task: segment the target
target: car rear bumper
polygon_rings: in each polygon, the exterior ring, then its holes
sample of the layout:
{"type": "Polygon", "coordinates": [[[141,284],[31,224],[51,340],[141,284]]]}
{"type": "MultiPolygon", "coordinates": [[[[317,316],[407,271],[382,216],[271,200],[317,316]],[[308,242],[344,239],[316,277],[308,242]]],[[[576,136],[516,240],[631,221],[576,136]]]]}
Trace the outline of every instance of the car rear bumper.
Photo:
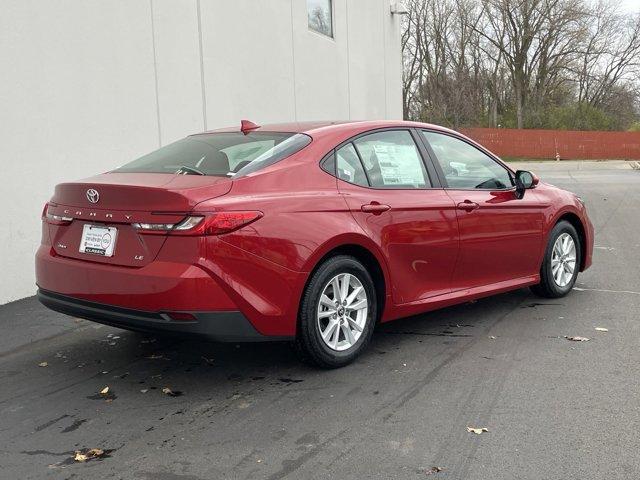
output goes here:
{"type": "Polygon", "coordinates": [[[259,333],[242,313],[238,311],[216,311],[179,312],[190,314],[195,320],[174,320],[167,313],[138,310],[93,302],[39,289],[37,295],[38,300],[47,307],[55,311],[72,316],[85,319],[112,326],[129,330],[148,332],[160,332],[203,336],[214,341],[225,342],[248,342],[280,340],[288,340],[290,337],[280,337],[266,336],[259,333]]]}
{"type": "MultiPolygon", "coordinates": [[[[299,297],[308,273],[294,271],[227,243],[214,236],[202,237],[168,237],[156,259],[138,268],[92,261],[92,256],[81,260],[57,254],[43,234],[43,243],[35,254],[36,286],[44,291],[95,304],[153,314],[179,312],[197,313],[202,323],[210,312],[222,313],[239,312],[247,319],[258,333],[268,338],[290,338],[295,336],[299,297]]],[[[170,325],[151,323],[150,326],[175,328],[170,325]]],[[[192,326],[185,329],[197,333],[199,329],[192,326]]]]}
{"type": "Polygon", "coordinates": [[[200,267],[188,261],[180,261],[173,258],[155,261],[141,268],[108,265],[59,256],[49,248],[41,246],[36,255],[36,283],[39,288],[67,296],[101,304],[143,311],[233,311],[240,310],[236,304],[216,281],[200,267]]]}

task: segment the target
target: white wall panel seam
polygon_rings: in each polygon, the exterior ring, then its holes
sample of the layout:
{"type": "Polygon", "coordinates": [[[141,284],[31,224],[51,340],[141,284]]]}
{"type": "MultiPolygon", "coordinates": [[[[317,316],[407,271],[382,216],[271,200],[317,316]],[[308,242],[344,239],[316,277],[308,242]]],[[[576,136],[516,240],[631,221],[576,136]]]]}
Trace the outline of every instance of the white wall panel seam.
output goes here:
{"type": "Polygon", "coordinates": [[[206,131],[208,130],[207,122],[206,101],[206,88],[205,75],[203,53],[202,23],[201,16],[201,7],[200,0],[197,0],[197,21],[199,44],[199,54],[200,66],[201,86],[202,104],[203,122],[203,130],[206,131]]]}
{"type": "Polygon", "coordinates": [[[154,10],[153,5],[153,0],[149,0],[150,4],[151,29],[154,73],[155,96],[156,102],[157,128],[158,132],[158,146],[162,146],[161,126],[159,93],[158,78],[157,55],[156,49],[155,28],[154,10]]]}
{"type": "MultiPolygon", "coordinates": [[[[385,118],[389,119],[388,102],[387,61],[387,18],[383,13],[382,18],[383,26],[382,24],[383,42],[383,62],[384,68],[383,72],[384,82],[384,96],[385,100],[384,104],[385,118]]],[[[386,0],[382,0],[383,6],[383,11],[384,13],[384,8],[388,2],[386,0]]]]}
{"type": "Polygon", "coordinates": [[[293,64],[292,77],[293,106],[294,110],[294,120],[298,122],[297,105],[297,95],[296,90],[297,86],[296,81],[296,75],[295,52],[295,43],[294,20],[294,9],[293,2],[296,0],[290,0],[291,38],[292,64],[293,64]]]}
{"type": "Polygon", "coordinates": [[[346,46],[347,58],[347,97],[348,119],[352,120],[351,111],[351,57],[350,53],[349,30],[349,25],[350,21],[349,14],[349,1],[345,0],[345,6],[346,24],[345,31],[346,46]]]}

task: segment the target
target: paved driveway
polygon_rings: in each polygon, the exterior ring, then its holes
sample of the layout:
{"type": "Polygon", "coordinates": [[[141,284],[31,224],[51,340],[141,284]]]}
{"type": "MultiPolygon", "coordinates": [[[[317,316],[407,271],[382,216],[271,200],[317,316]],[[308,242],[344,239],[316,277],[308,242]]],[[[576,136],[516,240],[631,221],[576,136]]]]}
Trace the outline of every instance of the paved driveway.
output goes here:
{"type": "Polygon", "coordinates": [[[370,350],[357,363],[338,371],[319,371],[300,365],[286,344],[224,345],[156,339],[50,313],[29,298],[0,308],[0,478],[115,478],[160,480],[237,479],[422,479],[636,479],[640,474],[640,173],[624,163],[564,163],[517,164],[535,171],[546,181],[574,190],[585,198],[597,231],[594,267],[579,277],[578,290],[561,300],[542,300],[523,290],[389,324],[375,334],[370,350]],[[69,461],[75,450],[94,447],[108,450],[107,458],[80,464],[69,461]],[[565,335],[587,336],[592,341],[581,343],[566,341],[565,335]],[[486,427],[489,431],[480,435],[467,432],[467,426],[486,427]],[[174,397],[161,392],[166,387],[182,394],[174,397]],[[107,398],[96,393],[109,386],[107,398]],[[444,469],[439,473],[429,473],[433,466],[444,469]]]}

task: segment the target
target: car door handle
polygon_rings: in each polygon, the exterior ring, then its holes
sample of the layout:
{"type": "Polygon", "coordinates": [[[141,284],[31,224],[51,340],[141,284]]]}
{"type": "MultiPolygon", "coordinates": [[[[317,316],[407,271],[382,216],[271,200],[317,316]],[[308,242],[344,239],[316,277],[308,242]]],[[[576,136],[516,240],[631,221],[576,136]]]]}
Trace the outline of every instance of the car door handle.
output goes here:
{"type": "Polygon", "coordinates": [[[463,201],[465,202],[461,202],[457,204],[457,208],[465,211],[470,212],[479,208],[479,204],[468,200],[463,201]]]}
{"type": "Polygon", "coordinates": [[[375,215],[379,215],[384,212],[390,210],[391,206],[379,203],[374,201],[369,204],[361,205],[361,211],[365,213],[372,213],[375,215]]]}

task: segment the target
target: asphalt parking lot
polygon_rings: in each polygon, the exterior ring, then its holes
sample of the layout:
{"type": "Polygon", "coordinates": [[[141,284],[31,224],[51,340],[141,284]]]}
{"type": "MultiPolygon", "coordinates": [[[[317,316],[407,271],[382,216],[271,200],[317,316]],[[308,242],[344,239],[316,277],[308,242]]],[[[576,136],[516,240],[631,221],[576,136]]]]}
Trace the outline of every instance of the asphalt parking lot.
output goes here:
{"type": "Polygon", "coordinates": [[[546,479],[637,479],[640,475],[640,181],[640,172],[623,162],[548,162],[516,166],[533,170],[550,183],[573,190],[585,198],[596,232],[594,266],[578,278],[578,289],[562,300],[544,300],[522,290],[396,322],[379,328],[367,353],[352,366],[331,372],[301,366],[287,344],[223,345],[149,337],[51,313],[31,298],[0,307],[0,478],[17,479],[118,478],[152,480],[248,479],[546,479]],[[74,464],[74,451],[86,448],[103,448],[106,457],[74,464]],[[571,342],[563,337],[575,335],[591,338],[589,342],[571,342]],[[466,431],[468,426],[489,429],[480,435],[466,431]],[[181,393],[174,397],[162,392],[163,387],[181,393]],[[108,385],[108,395],[98,394],[108,385]]]}

